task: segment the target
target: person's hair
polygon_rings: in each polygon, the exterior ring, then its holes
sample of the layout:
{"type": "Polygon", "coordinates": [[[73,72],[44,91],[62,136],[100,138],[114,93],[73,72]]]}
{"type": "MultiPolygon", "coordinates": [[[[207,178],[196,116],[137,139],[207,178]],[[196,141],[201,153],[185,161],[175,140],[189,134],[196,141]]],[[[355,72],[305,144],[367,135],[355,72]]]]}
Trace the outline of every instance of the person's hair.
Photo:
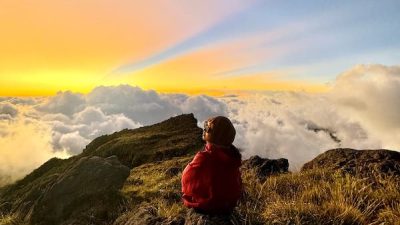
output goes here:
{"type": "Polygon", "coordinates": [[[235,139],[236,131],[232,123],[227,117],[221,116],[217,116],[206,120],[210,123],[208,133],[210,134],[209,137],[209,142],[213,143],[218,145],[229,146],[233,143],[234,139],[235,139]]]}
{"type": "Polygon", "coordinates": [[[241,159],[242,156],[239,149],[234,146],[233,143],[230,147],[230,149],[234,155],[236,157],[240,159],[241,159]]]}

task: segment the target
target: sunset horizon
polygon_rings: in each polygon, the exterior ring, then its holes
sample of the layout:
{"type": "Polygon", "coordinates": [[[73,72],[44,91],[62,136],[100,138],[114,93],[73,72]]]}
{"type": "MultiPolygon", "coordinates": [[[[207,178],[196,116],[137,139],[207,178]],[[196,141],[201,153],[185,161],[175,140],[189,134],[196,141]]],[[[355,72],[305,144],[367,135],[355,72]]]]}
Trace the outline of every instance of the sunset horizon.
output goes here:
{"type": "Polygon", "coordinates": [[[369,0],[360,9],[357,2],[327,4],[323,1],[298,2],[240,1],[162,2],[152,3],[121,1],[116,3],[108,0],[79,2],[75,1],[53,1],[47,0],[32,4],[28,1],[5,1],[0,4],[0,24],[3,34],[0,38],[0,96],[54,96],[59,91],[69,91],[87,94],[97,86],[116,86],[125,84],[163,93],[206,94],[214,96],[252,90],[326,92],[338,76],[356,66],[379,64],[389,66],[398,65],[400,47],[395,37],[400,36],[396,1],[386,1],[384,5],[369,0]]]}

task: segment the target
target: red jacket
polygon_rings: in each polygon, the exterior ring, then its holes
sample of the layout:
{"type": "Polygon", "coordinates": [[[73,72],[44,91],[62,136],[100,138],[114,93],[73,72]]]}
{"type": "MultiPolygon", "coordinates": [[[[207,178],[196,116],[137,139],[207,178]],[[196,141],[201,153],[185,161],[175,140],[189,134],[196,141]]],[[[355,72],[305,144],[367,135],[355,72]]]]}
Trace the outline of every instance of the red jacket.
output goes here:
{"type": "Polygon", "coordinates": [[[193,160],[186,167],[182,175],[182,188],[184,205],[190,208],[195,208],[207,213],[214,214],[222,214],[231,212],[235,206],[240,197],[242,189],[242,184],[241,175],[239,168],[241,165],[241,156],[234,146],[230,147],[236,149],[225,149],[212,144],[206,144],[204,150],[197,153],[193,160]]]}

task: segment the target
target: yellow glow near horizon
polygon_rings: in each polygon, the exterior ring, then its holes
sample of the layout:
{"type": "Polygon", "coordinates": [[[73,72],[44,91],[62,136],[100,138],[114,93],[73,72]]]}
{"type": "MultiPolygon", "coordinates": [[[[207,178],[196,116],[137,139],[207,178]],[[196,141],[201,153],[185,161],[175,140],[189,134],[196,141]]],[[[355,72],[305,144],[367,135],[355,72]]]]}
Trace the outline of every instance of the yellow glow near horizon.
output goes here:
{"type": "MultiPolygon", "coordinates": [[[[0,96],[44,96],[53,95],[60,91],[70,90],[74,92],[87,93],[97,86],[127,84],[161,92],[173,93],[221,95],[232,92],[239,92],[245,90],[290,90],[323,91],[327,88],[321,84],[293,81],[283,81],[280,74],[273,72],[269,74],[246,74],[242,77],[223,77],[214,74],[253,63],[253,58],[243,54],[236,54],[259,39],[254,37],[244,41],[243,39],[211,46],[205,46],[192,52],[173,57],[144,69],[125,76],[105,76],[110,72],[124,64],[141,60],[177,44],[208,28],[244,6],[234,3],[229,7],[223,7],[217,12],[209,13],[209,4],[223,4],[208,0],[188,4],[180,8],[163,1],[158,1],[159,7],[154,8],[154,3],[141,2],[137,4],[127,0],[123,0],[117,4],[113,1],[105,0],[100,2],[94,1],[43,0],[38,2],[20,1],[8,1],[0,2],[0,26],[2,30],[0,37],[0,96]],[[194,6],[196,10],[189,15],[186,11],[194,6]],[[206,19],[202,16],[208,12],[206,19]]],[[[270,50],[265,57],[280,53],[270,50]]]]}
{"type": "Polygon", "coordinates": [[[0,77],[0,96],[44,96],[53,95],[60,91],[70,90],[75,92],[88,93],[96,86],[100,84],[99,77],[95,75],[90,75],[90,72],[82,71],[44,71],[40,72],[35,72],[19,74],[14,74],[10,76],[4,76],[0,77]]]}
{"type": "Polygon", "coordinates": [[[231,46],[220,49],[211,49],[199,51],[170,60],[136,72],[129,76],[120,80],[126,83],[133,84],[146,89],[153,89],[160,92],[173,93],[179,92],[189,94],[207,94],[215,96],[223,95],[227,93],[239,93],[245,91],[260,91],[264,90],[279,91],[297,91],[320,92],[327,91],[328,87],[324,84],[301,81],[282,80],[281,78],[285,72],[273,72],[266,74],[251,74],[234,77],[219,75],[215,74],[235,64],[238,60],[242,62],[247,60],[240,56],[232,57],[221,57],[228,51],[231,46]]]}

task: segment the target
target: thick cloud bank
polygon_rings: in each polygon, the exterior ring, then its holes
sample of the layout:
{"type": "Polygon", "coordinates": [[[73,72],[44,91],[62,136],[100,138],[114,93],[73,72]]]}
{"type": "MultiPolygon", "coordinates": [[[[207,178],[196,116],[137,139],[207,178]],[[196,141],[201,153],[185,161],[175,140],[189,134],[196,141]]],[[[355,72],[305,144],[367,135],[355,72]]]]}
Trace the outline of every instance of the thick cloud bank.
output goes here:
{"type": "Polygon", "coordinates": [[[71,154],[77,154],[92,140],[100,135],[107,134],[127,128],[136,128],[145,125],[153,124],[179,114],[191,112],[195,113],[196,117],[203,121],[208,115],[226,114],[226,105],[213,98],[206,96],[168,95],[162,95],[152,90],[147,91],[140,88],[127,85],[116,86],[108,87],[103,86],[95,88],[93,91],[86,95],[68,92],[60,92],[55,96],[44,101],[40,104],[34,107],[43,120],[52,127],[52,144],[55,151],[64,150],[71,154]]]}
{"type": "Polygon", "coordinates": [[[244,156],[258,154],[269,157],[284,157],[289,159],[292,169],[299,168],[302,164],[328,149],[338,147],[347,147],[359,149],[367,149],[384,148],[396,150],[400,150],[400,66],[368,65],[359,65],[338,76],[329,92],[322,94],[313,94],[294,92],[257,93],[243,98],[232,97],[223,99],[229,107],[229,117],[234,119],[238,132],[238,138],[235,143],[245,149],[244,156]]]}
{"type": "Polygon", "coordinates": [[[10,120],[17,116],[18,112],[17,108],[12,105],[13,104],[8,103],[4,103],[0,102],[0,120],[10,120]]]}
{"type": "Polygon", "coordinates": [[[202,95],[198,96],[191,96],[180,94],[163,95],[151,90],[147,91],[140,88],[126,85],[108,87],[102,86],[96,88],[87,95],[70,92],[60,92],[55,96],[47,98],[2,98],[0,104],[0,184],[21,177],[53,156],[65,157],[80,153],[85,146],[93,139],[104,134],[109,134],[127,128],[135,128],[145,125],[153,124],[183,113],[194,113],[199,120],[204,120],[210,116],[227,114],[227,109],[224,103],[214,98],[202,95]]]}
{"type": "Polygon", "coordinates": [[[127,128],[134,128],[159,122],[173,116],[185,113],[194,113],[200,124],[207,118],[216,115],[225,115],[232,119],[237,130],[236,145],[243,150],[244,158],[255,154],[272,158],[284,157],[289,159],[292,169],[297,169],[305,162],[328,149],[339,147],[348,147],[360,149],[371,148],[379,148],[400,149],[400,70],[399,66],[360,65],[338,76],[328,93],[314,94],[299,92],[253,92],[243,96],[229,95],[218,98],[203,95],[191,96],[180,94],[162,94],[127,85],[98,87],[86,95],[70,92],[60,92],[55,96],[48,98],[1,98],[0,103],[0,177],[14,179],[26,174],[52,156],[66,156],[80,153],[85,146],[96,137],[127,128]]]}
{"type": "Polygon", "coordinates": [[[51,157],[66,157],[66,154],[59,152],[55,153],[50,145],[51,137],[51,130],[45,124],[25,118],[17,121],[4,123],[4,121],[0,121],[0,129],[4,131],[0,137],[0,186],[22,177],[33,170],[33,169],[38,167],[51,157]]]}
{"type": "Polygon", "coordinates": [[[363,125],[368,131],[370,135],[378,137],[381,141],[383,147],[393,149],[400,149],[400,66],[395,66],[389,67],[381,65],[360,65],[340,75],[337,79],[330,96],[338,106],[347,116],[363,125]]]}
{"type": "Polygon", "coordinates": [[[337,106],[333,105],[329,97],[304,93],[294,93],[285,92],[281,93],[266,93],[253,95],[239,101],[228,100],[227,103],[230,107],[229,117],[234,120],[238,133],[238,137],[235,143],[244,150],[243,154],[246,157],[256,154],[266,157],[273,158],[288,158],[292,169],[298,169],[304,163],[319,154],[329,149],[340,147],[363,148],[378,148],[381,146],[379,139],[369,136],[367,131],[360,123],[345,116],[337,106]]]}

